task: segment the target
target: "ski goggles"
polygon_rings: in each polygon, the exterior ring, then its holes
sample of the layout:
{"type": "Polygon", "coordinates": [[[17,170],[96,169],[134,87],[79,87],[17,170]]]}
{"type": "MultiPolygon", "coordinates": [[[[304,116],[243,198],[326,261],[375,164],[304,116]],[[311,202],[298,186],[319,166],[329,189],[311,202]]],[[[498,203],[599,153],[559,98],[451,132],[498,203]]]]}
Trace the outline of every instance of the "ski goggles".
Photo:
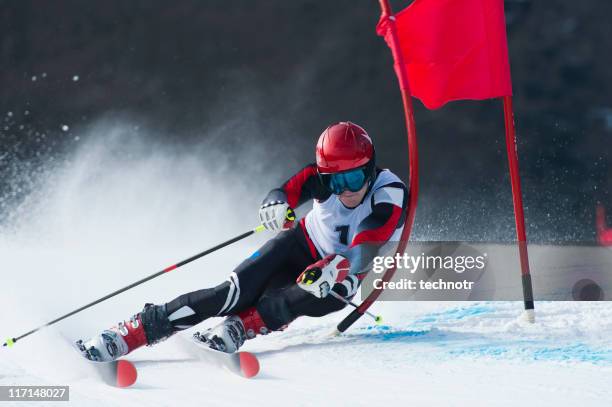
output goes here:
{"type": "Polygon", "coordinates": [[[353,192],[359,191],[365,184],[368,179],[364,166],[356,169],[340,173],[326,174],[320,174],[320,177],[323,184],[328,190],[334,194],[339,195],[346,190],[353,192]]]}

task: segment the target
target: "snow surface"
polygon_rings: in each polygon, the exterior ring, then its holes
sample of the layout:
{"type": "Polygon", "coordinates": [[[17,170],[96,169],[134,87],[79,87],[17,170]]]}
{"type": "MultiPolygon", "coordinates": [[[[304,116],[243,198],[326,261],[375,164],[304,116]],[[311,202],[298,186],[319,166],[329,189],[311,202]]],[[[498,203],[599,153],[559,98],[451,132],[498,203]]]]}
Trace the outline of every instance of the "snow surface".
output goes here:
{"type": "Polygon", "coordinates": [[[530,326],[515,318],[520,305],[515,303],[456,303],[385,303],[375,308],[386,317],[387,325],[374,327],[364,322],[341,337],[329,338],[325,336],[339,319],[338,314],[321,319],[299,319],[285,332],[272,334],[249,342],[244,349],[257,352],[263,370],[255,380],[245,380],[192,359],[175,337],[155,347],[136,351],[131,358],[139,369],[138,383],[129,390],[111,389],[87,374],[87,368],[59,336],[49,333],[16,345],[0,362],[0,385],[67,384],[71,386],[71,405],[149,405],[153,406],[240,405],[306,406],[317,405],[399,405],[446,406],[451,405],[514,406],[520,403],[562,406],[567,405],[606,406],[611,400],[612,352],[609,346],[612,316],[612,307],[602,303],[538,303],[538,324],[530,326]]]}
{"type": "MultiPolygon", "coordinates": [[[[384,316],[384,325],[378,327],[365,317],[341,337],[327,335],[349,310],[321,318],[299,318],[287,330],[250,340],[243,349],[258,353],[263,371],[254,380],[245,380],[191,358],[174,337],[154,347],[137,350],[130,357],[139,369],[139,380],[133,388],[122,390],[103,385],[65,341],[90,336],[137,312],[145,302],[165,302],[182,293],[222,282],[229,271],[268,238],[263,234],[234,245],[83,312],[0,351],[0,385],[71,385],[70,406],[231,406],[235,405],[308,406],[316,405],[515,406],[520,404],[550,406],[610,406],[612,398],[612,304],[604,303],[536,302],[536,325],[521,321],[521,302],[388,302],[375,304],[371,311],[384,316]]],[[[104,143],[87,138],[73,157],[50,175],[31,198],[16,209],[15,223],[0,229],[0,256],[3,266],[0,293],[0,337],[14,337],[48,320],[255,226],[234,215],[253,213],[266,186],[245,185],[236,173],[225,172],[227,157],[208,146],[188,152],[160,152],[125,137],[121,129],[104,126],[104,143]]],[[[251,162],[252,176],[256,180],[262,170],[251,162]]],[[[205,328],[217,322],[211,319],[197,328],[205,328]]],[[[22,407],[28,403],[0,403],[22,407]]],[[[61,404],[39,402],[37,406],[61,404]]]]}

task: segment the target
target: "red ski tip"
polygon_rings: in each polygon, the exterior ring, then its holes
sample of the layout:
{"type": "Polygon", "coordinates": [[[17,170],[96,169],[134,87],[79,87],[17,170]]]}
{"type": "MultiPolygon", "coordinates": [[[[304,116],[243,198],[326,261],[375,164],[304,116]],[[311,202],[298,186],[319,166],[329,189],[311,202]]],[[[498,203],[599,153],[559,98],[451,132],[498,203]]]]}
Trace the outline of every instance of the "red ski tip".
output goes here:
{"type": "Polygon", "coordinates": [[[130,362],[126,360],[118,360],[116,368],[116,383],[117,387],[123,388],[128,387],[132,385],[136,382],[137,378],[137,371],[134,365],[130,362]]]}
{"type": "Polygon", "coordinates": [[[251,378],[257,375],[260,368],[258,360],[256,356],[251,353],[247,352],[240,352],[240,367],[243,377],[247,378],[251,378]]]}

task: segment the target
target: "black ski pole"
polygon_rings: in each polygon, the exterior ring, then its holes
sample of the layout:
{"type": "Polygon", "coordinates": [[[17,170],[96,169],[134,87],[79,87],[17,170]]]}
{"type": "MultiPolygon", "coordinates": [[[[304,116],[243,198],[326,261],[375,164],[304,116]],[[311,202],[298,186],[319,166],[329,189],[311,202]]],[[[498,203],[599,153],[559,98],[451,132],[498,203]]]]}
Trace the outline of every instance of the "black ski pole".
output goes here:
{"type": "Polygon", "coordinates": [[[194,261],[202,257],[243,239],[255,233],[265,230],[264,225],[260,226],[226,241],[195,255],[179,262],[140,280],[107,295],[79,308],[68,313],[32,330],[14,338],[8,338],[2,347],[11,347],[18,341],[44,328],[52,325],[62,320],[80,312],[104,301],[119,294],[139,285],[194,261]]]}
{"type": "MultiPolygon", "coordinates": [[[[345,298],[333,291],[330,291],[330,294],[335,298],[356,309],[360,307],[359,306],[353,302],[345,298]]],[[[381,324],[383,319],[381,315],[375,315],[370,312],[366,310],[363,314],[370,316],[374,321],[377,325],[381,324]]]]}

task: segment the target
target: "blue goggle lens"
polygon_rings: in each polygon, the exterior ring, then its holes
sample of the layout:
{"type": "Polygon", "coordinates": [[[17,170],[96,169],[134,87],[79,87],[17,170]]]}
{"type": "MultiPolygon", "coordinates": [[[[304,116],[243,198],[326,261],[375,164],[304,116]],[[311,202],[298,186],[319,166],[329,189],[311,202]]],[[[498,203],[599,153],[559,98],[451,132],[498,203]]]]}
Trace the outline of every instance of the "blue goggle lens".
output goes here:
{"type": "Polygon", "coordinates": [[[324,184],[332,193],[339,195],[347,189],[352,192],[357,192],[363,187],[367,179],[365,172],[363,168],[357,169],[341,173],[329,174],[321,174],[321,177],[324,184]]]}

